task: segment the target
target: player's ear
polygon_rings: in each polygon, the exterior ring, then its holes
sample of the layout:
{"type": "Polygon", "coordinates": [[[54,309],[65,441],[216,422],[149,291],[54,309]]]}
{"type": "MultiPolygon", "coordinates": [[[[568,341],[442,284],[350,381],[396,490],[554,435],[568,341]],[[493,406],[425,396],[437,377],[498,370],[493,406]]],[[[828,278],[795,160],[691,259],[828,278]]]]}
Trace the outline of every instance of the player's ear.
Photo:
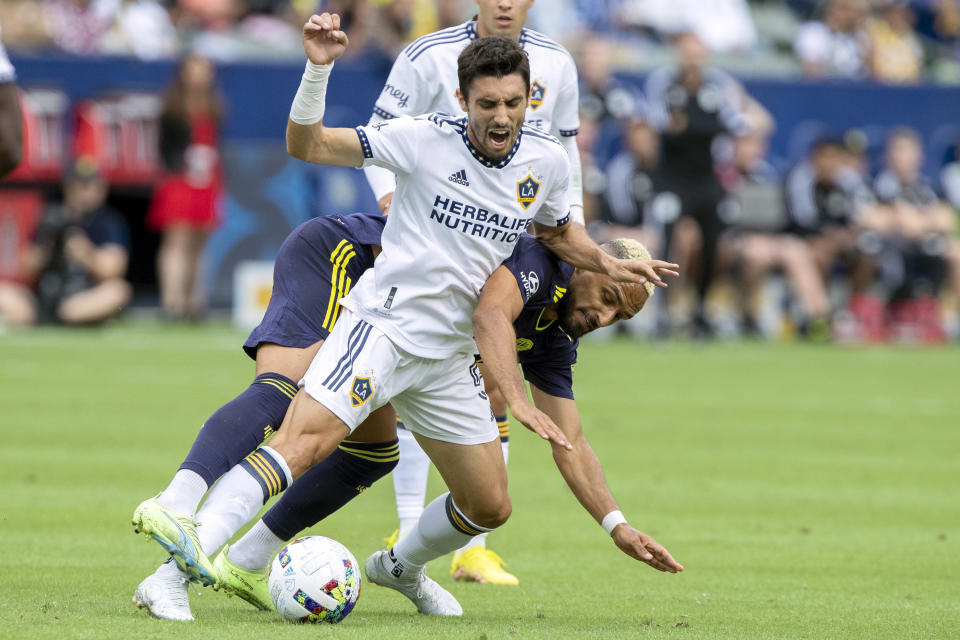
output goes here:
{"type": "Polygon", "coordinates": [[[461,108],[464,112],[468,112],[466,98],[461,92],[459,88],[454,91],[455,92],[458,102],[461,108]]]}

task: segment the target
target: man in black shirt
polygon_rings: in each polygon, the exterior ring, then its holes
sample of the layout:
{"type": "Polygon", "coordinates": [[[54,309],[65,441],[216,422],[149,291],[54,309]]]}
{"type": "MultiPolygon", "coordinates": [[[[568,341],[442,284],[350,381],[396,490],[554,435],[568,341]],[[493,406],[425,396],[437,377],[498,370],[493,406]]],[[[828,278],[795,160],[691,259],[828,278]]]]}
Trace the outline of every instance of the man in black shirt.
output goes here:
{"type": "Polygon", "coordinates": [[[674,261],[681,264],[681,273],[688,273],[687,260],[682,254],[699,247],[699,267],[696,278],[697,305],[694,318],[694,334],[707,335],[711,333],[704,311],[704,301],[714,276],[719,238],[729,221],[725,217],[725,191],[714,171],[713,147],[718,138],[726,136],[740,137],[749,133],[749,127],[742,113],[743,89],[732,77],[721,71],[707,66],[708,50],[695,34],[686,32],[676,37],[678,57],[677,65],[654,70],[647,78],[645,92],[652,122],[661,134],[661,194],[673,194],[676,206],[663,208],[665,256],[674,248],[674,261]],[[685,250],[678,246],[681,238],[687,238],[685,250]]]}

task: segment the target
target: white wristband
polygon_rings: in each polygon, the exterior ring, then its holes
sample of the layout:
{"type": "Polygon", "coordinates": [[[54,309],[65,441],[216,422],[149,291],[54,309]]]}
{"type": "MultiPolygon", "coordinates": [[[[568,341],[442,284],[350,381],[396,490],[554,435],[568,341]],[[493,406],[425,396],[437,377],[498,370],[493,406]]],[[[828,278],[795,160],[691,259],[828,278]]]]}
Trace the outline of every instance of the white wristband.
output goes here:
{"type": "Polygon", "coordinates": [[[313,125],[322,120],[325,110],[325,96],[329,76],[334,64],[318,65],[311,63],[308,59],[301,81],[290,110],[290,120],[300,125],[313,125]]]}
{"type": "Polygon", "coordinates": [[[614,528],[620,524],[625,524],[628,522],[620,510],[616,510],[607,514],[603,519],[601,523],[602,528],[611,536],[614,528]]]}

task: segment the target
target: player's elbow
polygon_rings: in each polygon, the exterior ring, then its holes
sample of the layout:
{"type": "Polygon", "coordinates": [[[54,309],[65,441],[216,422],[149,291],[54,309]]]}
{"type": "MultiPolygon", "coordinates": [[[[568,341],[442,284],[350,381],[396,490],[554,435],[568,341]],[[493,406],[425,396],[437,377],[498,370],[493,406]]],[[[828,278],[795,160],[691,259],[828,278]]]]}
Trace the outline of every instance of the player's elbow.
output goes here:
{"type": "Polygon", "coordinates": [[[306,161],[308,158],[308,152],[307,145],[303,144],[303,138],[295,133],[290,125],[288,125],[286,136],[286,149],[288,154],[295,158],[306,161]]]}
{"type": "Polygon", "coordinates": [[[472,323],[475,335],[477,336],[489,334],[492,328],[496,323],[495,312],[491,305],[485,304],[482,299],[472,314],[472,323]]]}

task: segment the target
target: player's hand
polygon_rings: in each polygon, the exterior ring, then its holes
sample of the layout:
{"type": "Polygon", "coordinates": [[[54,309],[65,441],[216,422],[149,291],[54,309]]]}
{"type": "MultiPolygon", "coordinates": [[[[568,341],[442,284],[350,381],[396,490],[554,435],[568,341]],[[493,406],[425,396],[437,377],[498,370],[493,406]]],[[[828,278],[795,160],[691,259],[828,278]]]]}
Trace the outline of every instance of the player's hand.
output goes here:
{"type": "Polygon", "coordinates": [[[608,271],[608,275],[616,281],[631,282],[641,284],[648,281],[659,287],[664,288],[668,286],[661,278],[665,275],[679,277],[679,265],[660,260],[620,259],[615,259],[608,271]]]}
{"type": "Polygon", "coordinates": [[[653,538],[635,529],[628,524],[623,523],[615,527],[612,533],[612,537],[616,545],[626,554],[660,571],[672,573],[683,571],[683,566],[675,560],[668,551],[653,538]]]}
{"type": "Polygon", "coordinates": [[[383,215],[387,215],[389,211],[391,206],[394,193],[392,192],[387,194],[378,200],[378,205],[380,210],[383,215]]]}
{"type": "Polygon", "coordinates": [[[569,450],[573,448],[563,433],[548,415],[538,409],[527,401],[510,404],[510,410],[513,417],[542,438],[552,443],[569,450]]]}
{"type": "Polygon", "coordinates": [[[95,247],[87,235],[82,231],[78,229],[71,229],[67,231],[64,246],[64,253],[67,258],[81,263],[86,264],[90,261],[91,256],[95,250],[95,247]]]}
{"type": "Polygon", "coordinates": [[[343,55],[348,43],[348,38],[345,32],[340,30],[341,23],[339,14],[323,13],[319,15],[314,14],[304,25],[302,33],[304,49],[310,62],[319,65],[329,64],[343,55]]]}

